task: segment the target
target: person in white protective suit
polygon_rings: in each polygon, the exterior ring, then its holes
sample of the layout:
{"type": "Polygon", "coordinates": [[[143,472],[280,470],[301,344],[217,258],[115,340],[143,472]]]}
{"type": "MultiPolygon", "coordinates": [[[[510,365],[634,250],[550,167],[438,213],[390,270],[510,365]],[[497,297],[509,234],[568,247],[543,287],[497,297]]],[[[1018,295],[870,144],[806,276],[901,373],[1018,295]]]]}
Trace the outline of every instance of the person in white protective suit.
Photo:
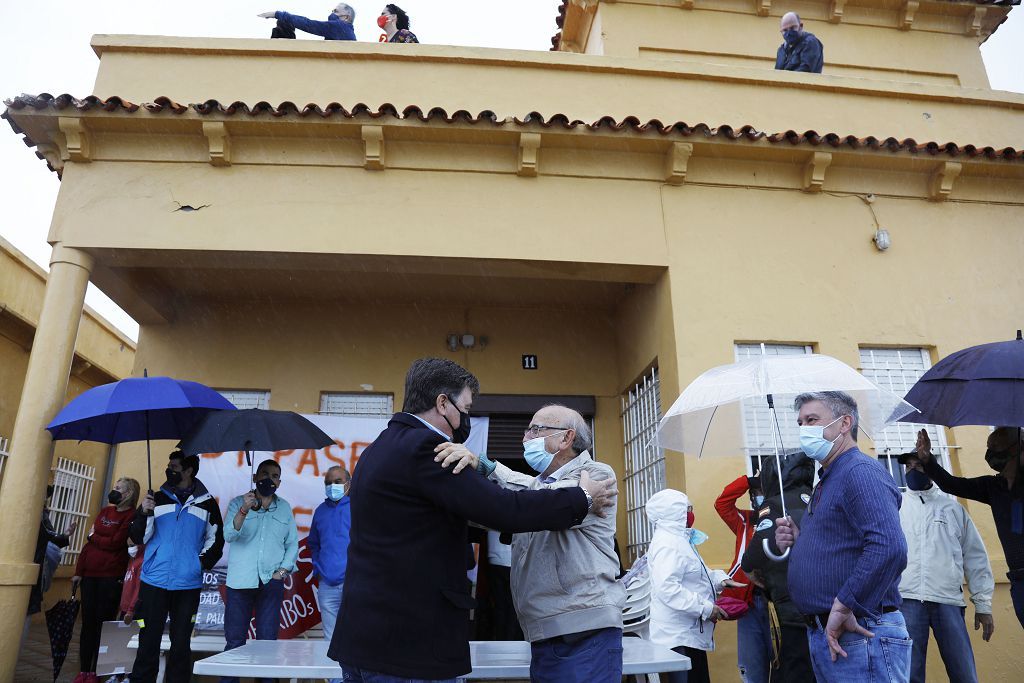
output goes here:
{"type": "Polygon", "coordinates": [[[647,554],[652,587],[650,618],[650,638],[655,644],[669,648],[691,659],[691,671],[664,675],[664,679],[670,683],[709,683],[707,652],[714,649],[713,633],[716,621],[729,616],[714,602],[724,587],[741,587],[745,585],[731,580],[726,572],[707,568],[695,547],[707,539],[707,535],[693,527],[694,513],[688,497],[678,490],[666,489],[652,495],[645,505],[647,517],[656,528],[647,554]]]}

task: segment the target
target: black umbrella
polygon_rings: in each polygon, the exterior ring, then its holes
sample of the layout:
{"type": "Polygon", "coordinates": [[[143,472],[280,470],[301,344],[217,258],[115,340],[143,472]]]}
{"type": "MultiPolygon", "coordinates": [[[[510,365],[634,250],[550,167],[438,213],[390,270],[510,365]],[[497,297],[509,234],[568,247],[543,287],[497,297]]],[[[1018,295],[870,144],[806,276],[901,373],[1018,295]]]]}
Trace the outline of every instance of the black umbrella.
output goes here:
{"type": "Polygon", "coordinates": [[[53,662],[53,680],[56,681],[67,655],[75,622],[79,611],[80,603],[75,597],[75,591],[78,585],[73,585],[71,598],[67,600],[60,600],[50,609],[45,612],[45,618],[50,640],[51,651],[53,662]]]}
{"type": "Polygon", "coordinates": [[[257,409],[245,409],[213,412],[205,416],[181,442],[180,449],[187,454],[216,453],[245,450],[249,464],[253,465],[251,453],[255,451],[276,451],[288,449],[318,449],[334,444],[334,440],[307,419],[295,412],[257,409]]]}

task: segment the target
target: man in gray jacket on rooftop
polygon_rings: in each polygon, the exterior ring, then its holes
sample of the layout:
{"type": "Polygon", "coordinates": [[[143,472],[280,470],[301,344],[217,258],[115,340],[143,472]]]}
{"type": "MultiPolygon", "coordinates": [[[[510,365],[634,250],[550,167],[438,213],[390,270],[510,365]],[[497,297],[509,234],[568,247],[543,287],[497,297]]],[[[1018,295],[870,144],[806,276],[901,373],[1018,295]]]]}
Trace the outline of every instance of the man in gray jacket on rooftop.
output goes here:
{"type": "MultiPolygon", "coordinates": [[[[513,600],[522,629],[532,648],[531,681],[559,683],[619,683],[622,675],[622,612],[625,601],[625,588],[616,580],[619,565],[614,550],[616,509],[614,504],[601,514],[589,513],[579,525],[568,530],[518,533],[513,536],[511,579],[513,600]]],[[[440,444],[437,459],[445,467],[455,463],[453,474],[468,466],[475,468],[506,489],[524,489],[576,487],[584,470],[596,481],[615,477],[611,466],[593,461],[589,453],[593,441],[587,422],[579,413],[564,406],[548,405],[536,413],[523,438],[525,460],[539,475],[534,477],[517,472],[482,455],[478,457],[459,444],[440,444]]]]}

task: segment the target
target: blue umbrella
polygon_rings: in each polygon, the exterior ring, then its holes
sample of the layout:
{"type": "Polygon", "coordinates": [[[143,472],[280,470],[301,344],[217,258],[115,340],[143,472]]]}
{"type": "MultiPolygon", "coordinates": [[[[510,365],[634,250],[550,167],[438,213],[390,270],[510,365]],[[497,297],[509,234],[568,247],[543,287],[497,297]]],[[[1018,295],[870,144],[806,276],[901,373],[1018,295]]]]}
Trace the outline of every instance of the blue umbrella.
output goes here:
{"type": "Polygon", "coordinates": [[[149,443],[150,439],[180,439],[203,417],[212,411],[235,410],[234,406],[217,392],[200,383],[164,377],[148,377],[129,378],[90,389],[71,401],[47,426],[54,440],[94,441],[110,444],[145,440],[147,444],[147,463],[151,465],[149,443]]]}
{"type": "Polygon", "coordinates": [[[979,345],[958,351],[943,359],[922,376],[904,398],[919,410],[899,419],[904,422],[936,424],[952,427],[962,425],[986,425],[1024,427],[1024,340],[1019,329],[1016,340],[979,345]]]}

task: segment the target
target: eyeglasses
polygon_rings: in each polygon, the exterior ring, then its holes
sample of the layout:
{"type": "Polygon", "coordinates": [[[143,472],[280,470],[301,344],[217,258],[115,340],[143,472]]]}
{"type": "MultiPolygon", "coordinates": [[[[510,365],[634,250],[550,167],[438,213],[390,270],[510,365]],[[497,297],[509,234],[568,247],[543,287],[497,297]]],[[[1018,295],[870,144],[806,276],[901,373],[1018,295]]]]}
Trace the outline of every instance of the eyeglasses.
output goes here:
{"type": "Polygon", "coordinates": [[[558,426],[538,425],[530,425],[524,432],[524,436],[537,437],[542,430],[556,430],[565,431],[568,429],[558,426]]]}

